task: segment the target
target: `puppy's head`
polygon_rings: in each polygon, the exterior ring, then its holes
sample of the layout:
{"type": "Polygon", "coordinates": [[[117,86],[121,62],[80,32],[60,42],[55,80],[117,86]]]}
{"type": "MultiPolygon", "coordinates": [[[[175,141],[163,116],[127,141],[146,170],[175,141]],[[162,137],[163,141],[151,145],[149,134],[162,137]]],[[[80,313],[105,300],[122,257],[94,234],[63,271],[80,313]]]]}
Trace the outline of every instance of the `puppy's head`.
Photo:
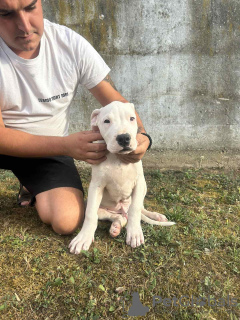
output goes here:
{"type": "Polygon", "coordinates": [[[91,116],[91,126],[94,131],[99,130],[105,141],[107,148],[110,153],[120,153],[124,154],[129,153],[135,150],[137,146],[137,142],[136,138],[137,132],[137,125],[136,116],[135,112],[134,105],[130,103],[124,103],[115,101],[100,109],[94,110],[91,116]]]}

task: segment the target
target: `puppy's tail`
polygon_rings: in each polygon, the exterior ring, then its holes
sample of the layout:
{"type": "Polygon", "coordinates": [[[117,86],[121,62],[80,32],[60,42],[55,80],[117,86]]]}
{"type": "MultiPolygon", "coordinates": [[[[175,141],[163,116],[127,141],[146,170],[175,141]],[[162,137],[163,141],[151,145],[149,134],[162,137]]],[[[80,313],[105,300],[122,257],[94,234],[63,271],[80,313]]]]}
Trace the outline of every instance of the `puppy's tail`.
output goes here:
{"type": "Polygon", "coordinates": [[[167,222],[153,220],[142,214],[141,215],[141,220],[151,225],[169,226],[175,225],[175,222],[165,221],[167,222]]]}

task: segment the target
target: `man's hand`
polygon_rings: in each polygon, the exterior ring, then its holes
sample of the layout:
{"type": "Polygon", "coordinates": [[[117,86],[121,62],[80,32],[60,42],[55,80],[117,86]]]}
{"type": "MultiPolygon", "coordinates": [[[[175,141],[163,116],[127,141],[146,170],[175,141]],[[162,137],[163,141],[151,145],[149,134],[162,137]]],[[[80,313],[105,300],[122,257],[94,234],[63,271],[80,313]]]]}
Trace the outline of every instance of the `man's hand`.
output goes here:
{"type": "Polygon", "coordinates": [[[107,148],[105,143],[92,143],[98,140],[103,140],[101,134],[91,131],[83,131],[76,133],[72,134],[64,138],[64,142],[65,154],[72,157],[77,160],[81,160],[89,163],[90,164],[98,164],[106,160],[106,156],[108,152],[107,148]]]}
{"type": "Polygon", "coordinates": [[[141,160],[143,157],[149,145],[149,139],[145,136],[140,133],[136,135],[138,136],[137,137],[138,145],[135,151],[132,152],[128,154],[117,154],[118,158],[123,162],[127,164],[128,163],[135,163],[141,160]]]}

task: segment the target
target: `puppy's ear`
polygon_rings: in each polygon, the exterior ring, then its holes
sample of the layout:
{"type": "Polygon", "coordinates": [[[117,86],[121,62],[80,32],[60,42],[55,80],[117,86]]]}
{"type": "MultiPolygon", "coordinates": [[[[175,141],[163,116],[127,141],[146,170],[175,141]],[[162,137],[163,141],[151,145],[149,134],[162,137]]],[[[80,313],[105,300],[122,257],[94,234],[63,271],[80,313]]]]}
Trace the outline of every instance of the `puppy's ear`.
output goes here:
{"type": "Polygon", "coordinates": [[[129,103],[129,105],[135,112],[135,108],[133,103],[129,103]]]}
{"type": "Polygon", "coordinates": [[[97,122],[98,114],[100,113],[100,109],[96,109],[92,112],[91,117],[91,127],[94,132],[99,132],[99,127],[98,129],[97,122]]]}

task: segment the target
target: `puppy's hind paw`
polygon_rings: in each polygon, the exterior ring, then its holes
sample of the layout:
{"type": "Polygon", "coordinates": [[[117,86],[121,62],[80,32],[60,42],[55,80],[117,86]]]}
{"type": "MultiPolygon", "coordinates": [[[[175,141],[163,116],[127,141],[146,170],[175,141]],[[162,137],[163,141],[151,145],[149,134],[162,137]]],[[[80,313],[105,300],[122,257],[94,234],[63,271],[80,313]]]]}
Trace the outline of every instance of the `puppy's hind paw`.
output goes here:
{"type": "Polygon", "coordinates": [[[167,222],[168,220],[165,215],[155,212],[153,212],[153,220],[159,221],[162,222],[167,222]]]}
{"type": "Polygon", "coordinates": [[[109,231],[111,236],[114,237],[118,236],[120,234],[122,226],[121,228],[121,222],[117,220],[112,223],[109,231]]]}
{"type": "Polygon", "coordinates": [[[143,215],[153,220],[161,222],[167,222],[168,220],[165,215],[161,214],[157,212],[152,212],[145,209],[143,209],[142,212],[143,215]]]}

